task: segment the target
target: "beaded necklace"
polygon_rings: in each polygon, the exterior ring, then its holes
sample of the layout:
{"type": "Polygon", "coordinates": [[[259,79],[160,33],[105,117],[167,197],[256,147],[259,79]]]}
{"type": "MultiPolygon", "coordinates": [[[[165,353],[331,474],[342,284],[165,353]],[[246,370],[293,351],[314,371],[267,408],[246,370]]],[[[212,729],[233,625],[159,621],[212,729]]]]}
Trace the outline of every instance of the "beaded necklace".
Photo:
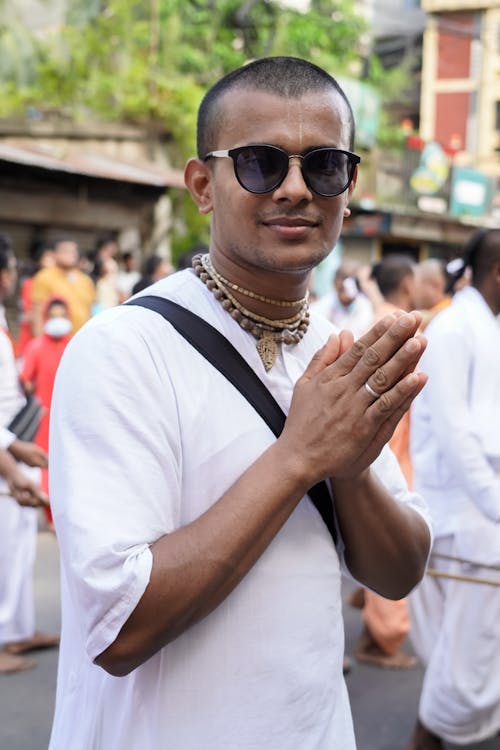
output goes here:
{"type": "Polygon", "coordinates": [[[212,277],[221,282],[225,287],[230,289],[250,298],[276,306],[283,307],[294,307],[298,305],[302,306],[309,300],[309,291],[306,296],[298,300],[290,301],[278,300],[261,295],[231,282],[219,273],[214,267],[208,253],[202,256],[202,263],[212,277]]]}
{"type": "MultiPolygon", "coordinates": [[[[275,363],[278,351],[278,344],[283,343],[290,345],[298,343],[303,337],[308,329],[309,319],[308,296],[295,303],[285,303],[286,306],[301,303],[300,310],[293,316],[287,319],[273,320],[256,314],[244,307],[234,296],[225,284],[226,280],[214,268],[208,254],[204,255],[199,254],[194,257],[192,263],[195,272],[200,279],[214,295],[221,305],[242,328],[252,334],[257,340],[257,350],[266,370],[269,371],[275,363]]],[[[254,293],[245,295],[264,301],[270,300],[254,293]]],[[[239,287],[231,282],[231,288],[236,291],[240,291],[239,287]]],[[[283,302],[274,300],[269,303],[274,304],[283,302]]]]}

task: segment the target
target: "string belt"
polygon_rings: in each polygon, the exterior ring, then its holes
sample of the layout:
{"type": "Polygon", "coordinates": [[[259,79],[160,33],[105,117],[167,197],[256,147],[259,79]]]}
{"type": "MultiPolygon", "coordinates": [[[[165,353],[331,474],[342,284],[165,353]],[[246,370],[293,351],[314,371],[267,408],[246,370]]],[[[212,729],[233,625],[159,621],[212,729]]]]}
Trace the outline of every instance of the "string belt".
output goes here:
{"type": "MultiPolygon", "coordinates": [[[[465,582],[500,587],[500,581],[481,576],[467,575],[459,573],[453,573],[440,571],[433,567],[429,567],[426,571],[427,575],[438,578],[438,577],[465,582]]],[[[465,558],[439,553],[432,553],[431,557],[450,561],[478,568],[494,571],[500,571],[500,566],[496,565],[474,562],[465,558]]]]}
{"type": "Polygon", "coordinates": [[[432,577],[438,577],[460,581],[464,582],[488,585],[496,587],[500,587],[500,581],[496,581],[489,579],[480,577],[463,575],[461,574],[445,573],[433,568],[427,568],[426,573],[432,577]]]}
{"type": "Polygon", "coordinates": [[[500,571],[500,566],[482,563],[478,563],[467,559],[455,556],[438,553],[431,553],[431,557],[449,560],[477,567],[499,571],[500,571]]]}

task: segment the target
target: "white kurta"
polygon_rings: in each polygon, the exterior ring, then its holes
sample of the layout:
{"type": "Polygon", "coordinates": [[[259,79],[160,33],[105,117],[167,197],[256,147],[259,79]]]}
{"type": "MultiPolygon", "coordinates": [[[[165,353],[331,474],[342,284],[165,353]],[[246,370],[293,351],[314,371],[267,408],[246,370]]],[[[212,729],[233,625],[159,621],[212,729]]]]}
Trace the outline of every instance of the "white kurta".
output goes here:
{"type": "MultiPolygon", "coordinates": [[[[91,663],[115,638],[147,587],[152,561],[149,544],[200,516],[275,440],[270,430],[238,391],[156,313],[136,307],[121,307],[99,314],[69,344],[58,372],[52,408],[51,458],[51,498],[61,551],[63,624],[55,718],[50,748],[56,750],[142,750],[146,748],[202,750],[353,750],[355,742],[342,668],[344,640],[341,610],[339,561],[328,530],[310,501],[305,497],[251,571],[218,608],[126,677],[114,678],[91,663]]],[[[313,318],[309,332],[299,345],[285,348],[267,375],[255,349],[255,340],[232,320],[190,269],[166,278],[145,292],[166,295],[201,315],[228,337],[257,372],[287,412],[295,382],[331,330],[328,322],[313,318]]],[[[379,459],[380,472],[400,501],[423,507],[419,497],[408,492],[391,452],[379,459]]]]}
{"type": "MultiPolygon", "coordinates": [[[[461,565],[436,556],[431,559],[432,565],[443,571],[500,581],[499,572],[480,565],[500,566],[500,323],[475,288],[466,288],[455,296],[451,305],[437,316],[425,331],[429,342],[420,365],[430,380],[412,407],[411,448],[416,488],[428,500],[436,537],[435,552],[471,560],[475,565],[461,565]]],[[[480,741],[500,730],[500,588],[483,584],[426,578],[410,599],[412,615],[412,638],[419,655],[428,663],[420,705],[421,719],[428,727],[450,742],[462,743],[480,741]]]]}
{"type": "MultiPolygon", "coordinates": [[[[0,646],[4,643],[32,637],[34,629],[33,569],[36,547],[37,516],[35,509],[22,507],[10,496],[6,481],[0,476],[0,646]]],[[[0,427],[0,447],[7,448],[12,441],[13,435],[4,429],[26,402],[20,387],[17,369],[11,341],[4,329],[6,325],[3,308],[0,307],[0,427]]],[[[22,470],[36,482],[39,478],[39,470],[22,466],[22,470]]]]}

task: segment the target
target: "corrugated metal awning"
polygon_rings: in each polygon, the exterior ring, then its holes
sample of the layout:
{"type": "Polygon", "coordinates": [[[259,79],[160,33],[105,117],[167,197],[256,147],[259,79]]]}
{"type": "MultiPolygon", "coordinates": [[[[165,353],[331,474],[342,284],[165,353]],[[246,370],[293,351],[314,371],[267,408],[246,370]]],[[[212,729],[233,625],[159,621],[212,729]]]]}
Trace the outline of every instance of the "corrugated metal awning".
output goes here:
{"type": "Polygon", "coordinates": [[[152,186],[165,189],[170,187],[184,188],[183,172],[179,169],[160,167],[153,164],[130,164],[100,155],[83,153],[79,154],[70,154],[62,158],[44,149],[9,143],[0,143],[0,161],[51,171],[102,179],[152,186]]]}

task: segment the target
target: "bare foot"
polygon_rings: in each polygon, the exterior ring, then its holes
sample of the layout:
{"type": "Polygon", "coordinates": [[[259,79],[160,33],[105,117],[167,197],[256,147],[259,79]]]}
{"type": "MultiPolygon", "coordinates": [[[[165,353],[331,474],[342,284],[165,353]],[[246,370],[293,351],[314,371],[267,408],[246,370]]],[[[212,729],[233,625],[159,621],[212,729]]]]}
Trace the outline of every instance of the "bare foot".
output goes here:
{"type": "Polygon", "coordinates": [[[373,639],[365,628],[362,633],[355,648],[354,655],[359,662],[390,669],[410,669],[415,667],[418,663],[416,657],[407,654],[399,650],[394,654],[390,655],[383,651],[373,639]]]}
{"type": "Polygon", "coordinates": [[[37,665],[35,661],[10,654],[5,651],[0,651],[0,674],[8,674],[28,670],[33,668],[37,665]]]}
{"type": "Polygon", "coordinates": [[[57,647],[59,644],[59,636],[40,632],[35,632],[32,638],[8,644],[5,647],[5,651],[15,655],[25,653],[30,651],[57,647]]]}
{"type": "Polygon", "coordinates": [[[443,750],[443,745],[439,737],[435,735],[417,720],[413,734],[406,750],[443,750]]]}

